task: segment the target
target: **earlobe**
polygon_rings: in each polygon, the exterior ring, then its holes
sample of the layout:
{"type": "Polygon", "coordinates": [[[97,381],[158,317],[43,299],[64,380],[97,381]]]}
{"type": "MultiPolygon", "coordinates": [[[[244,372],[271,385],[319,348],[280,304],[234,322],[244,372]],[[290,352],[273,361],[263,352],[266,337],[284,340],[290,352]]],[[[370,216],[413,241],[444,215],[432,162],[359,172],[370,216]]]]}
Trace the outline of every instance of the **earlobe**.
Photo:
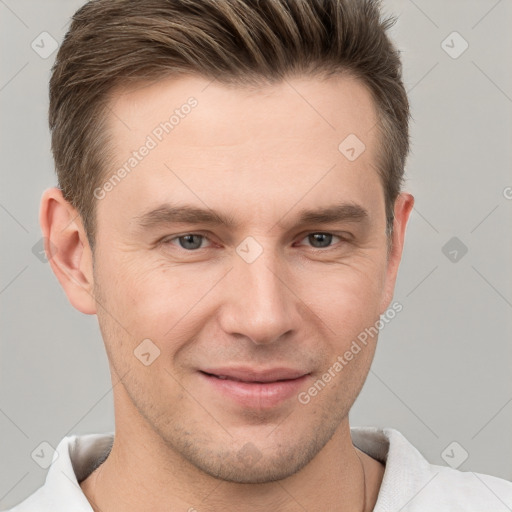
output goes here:
{"type": "Polygon", "coordinates": [[[53,187],[45,191],[42,196],[39,219],[44,238],[47,257],[53,271],[60,283],[73,307],[85,314],[96,314],[96,307],[93,292],[94,287],[92,263],[92,254],[80,216],[74,207],[64,198],[60,189],[53,187]]]}
{"type": "Polygon", "coordinates": [[[393,230],[391,249],[387,266],[386,277],[380,311],[380,315],[384,313],[390,305],[393,298],[397,274],[403,251],[407,223],[411,212],[413,208],[415,199],[411,194],[403,192],[397,198],[395,202],[394,211],[395,216],[393,230]]]}

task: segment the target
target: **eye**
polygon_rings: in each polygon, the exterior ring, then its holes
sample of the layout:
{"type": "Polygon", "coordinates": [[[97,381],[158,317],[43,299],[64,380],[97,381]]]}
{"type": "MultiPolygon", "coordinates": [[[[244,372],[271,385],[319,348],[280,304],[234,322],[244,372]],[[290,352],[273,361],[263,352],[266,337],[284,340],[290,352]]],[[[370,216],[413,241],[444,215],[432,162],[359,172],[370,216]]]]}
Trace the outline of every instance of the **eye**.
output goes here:
{"type": "MultiPolygon", "coordinates": [[[[204,248],[203,242],[209,240],[204,234],[198,233],[187,233],[182,235],[176,236],[162,240],[161,244],[178,246],[179,248],[191,252],[204,248]]],[[[345,239],[337,235],[331,233],[319,232],[313,232],[315,233],[310,233],[301,240],[307,240],[312,248],[317,249],[327,249],[333,247],[333,240],[335,243],[337,238],[340,241],[345,241],[345,239]]]]}
{"type": "Polygon", "coordinates": [[[179,247],[183,249],[188,251],[192,251],[203,248],[202,246],[202,242],[208,239],[204,235],[197,233],[188,233],[186,234],[167,239],[162,240],[162,244],[169,244],[176,245],[172,242],[178,241],[179,247]]]}
{"type": "Polygon", "coordinates": [[[338,239],[342,241],[344,239],[336,235],[329,233],[318,232],[314,233],[311,233],[301,240],[305,240],[307,239],[310,243],[313,248],[320,249],[332,247],[331,242],[333,241],[333,237],[338,239]]]}

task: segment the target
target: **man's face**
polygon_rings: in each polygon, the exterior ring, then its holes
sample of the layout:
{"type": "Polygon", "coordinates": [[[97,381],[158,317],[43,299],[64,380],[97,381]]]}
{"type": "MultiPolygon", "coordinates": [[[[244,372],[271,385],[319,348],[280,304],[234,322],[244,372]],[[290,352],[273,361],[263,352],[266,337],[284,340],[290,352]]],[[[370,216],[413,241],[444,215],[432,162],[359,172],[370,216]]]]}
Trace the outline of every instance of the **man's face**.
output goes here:
{"type": "Polygon", "coordinates": [[[366,378],[375,349],[375,337],[339,371],[316,393],[307,393],[367,327],[373,326],[389,305],[396,273],[387,263],[384,191],[377,173],[377,116],[368,91],[358,82],[350,78],[294,79],[258,90],[230,88],[195,77],[181,77],[141,88],[118,91],[112,99],[109,120],[115,157],[107,174],[107,180],[137,152],[121,177],[98,193],[94,285],[99,320],[113,374],[124,378],[114,389],[117,429],[142,428],[193,465],[216,477],[241,482],[262,482],[291,475],[309,462],[328,442],[347,415],[366,378]],[[209,222],[206,216],[173,218],[165,209],[187,206],[216,213],[232,225],[209,222]],[[338,208],[337,218],[301,218],[304,212],[338,208]],[[165,124],[177,108],[172,128],[165,124]],[[351,133],[366,145],[360,156],[361,147],[351,133]],[[350,135],[348,148],[339,145],[350,135]]]}

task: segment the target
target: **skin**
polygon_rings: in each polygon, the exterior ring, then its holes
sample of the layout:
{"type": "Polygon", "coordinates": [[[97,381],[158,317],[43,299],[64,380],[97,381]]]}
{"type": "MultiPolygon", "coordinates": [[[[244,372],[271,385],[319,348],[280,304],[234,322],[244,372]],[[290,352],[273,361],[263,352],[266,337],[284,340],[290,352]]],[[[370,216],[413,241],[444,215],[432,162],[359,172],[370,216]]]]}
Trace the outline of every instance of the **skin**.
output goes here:
{"type": "Polygon", "coordinates": [[[244,407],[216,391],[199,373],[200,368],[240,364],[258,369],[281,366],[310,372],[300,390],[307,391],[366,328],[375,324],[391,303],[408,220],[415,199],[404,192],[396,200],[391,254],[387,255],[384,191],[376,169],[379,143],[376,112],[369,91],[359,82],[344,75],[327,79],[295,77],[278,84],[257,89],[227,87],[196,76],[183,76],[136,88],[118,89],[112,97],[109,121],[114,156],[108,177],[144,142],[153,129],[193,95],[199,104],[119,183],[98,202],[96,245],[93,258],[79,215],[54,187],[43,194],[40,219],[44,235],[54,244],[47,246],[51,266],[73,306],[81,312],[98,316],[112,375],[116,429],[115,441],[109,458],[80,485],[95,510],[289,511],[311,510],[360,512],[366,491],[366,510],[373,510],[385,467],[354,447],[350,437],[348,414],[368,375],[377,340],[376,336],[307,404],[301,404],[295,395],[272,408],[244,407]],[[194,223],[161,225],[150,229],[138,229],[136,218],[164,202],[184,203],[229,214],[237,224],[231,228],[194,223]],[[296,225],[299,210],[331,206],[343,201],[359,204],[369,212],[366,220],[296,225]],[[349,161],[337,148],[351,132],[364,142],[366,149],[355,161],[349,161]],[[138,345],[149,337],[161,353],[148,367],[133,355],[138,345]],[[247,236],[254,237],[264,252],[249,264],[235,250],[247,236]],[[177,237],[196,232],[205,235],[199,249],[184,249],[177,237]],[[252,461],[240,455],[247,444],[260,457],[252,461]],[[323,244],[308,235],[320,232],[334,235],[323,244]],[[365,492],[361,461],[367,478],[365,492]]]}

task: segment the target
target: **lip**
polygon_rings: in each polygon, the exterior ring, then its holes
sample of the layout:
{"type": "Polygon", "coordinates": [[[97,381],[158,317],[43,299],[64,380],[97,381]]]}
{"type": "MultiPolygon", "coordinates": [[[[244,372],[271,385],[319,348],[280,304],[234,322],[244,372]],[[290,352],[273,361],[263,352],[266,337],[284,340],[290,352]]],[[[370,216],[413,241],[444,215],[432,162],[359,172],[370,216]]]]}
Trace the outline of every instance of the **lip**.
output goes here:
{"type": "Polygon", "coordinates": [[[199,372],[200,377],[207,383],[210,388],[245,408],[260,409],[268,409],[273,408],[291,397],[296,396],[308,378],[310,374],[300,370],[285,368],[277,368],[258,370],[246,367],[236,368],[216,368],[206,369],[199,372]],[[227,378],[218,378],[222,376],[227,378]]]}

